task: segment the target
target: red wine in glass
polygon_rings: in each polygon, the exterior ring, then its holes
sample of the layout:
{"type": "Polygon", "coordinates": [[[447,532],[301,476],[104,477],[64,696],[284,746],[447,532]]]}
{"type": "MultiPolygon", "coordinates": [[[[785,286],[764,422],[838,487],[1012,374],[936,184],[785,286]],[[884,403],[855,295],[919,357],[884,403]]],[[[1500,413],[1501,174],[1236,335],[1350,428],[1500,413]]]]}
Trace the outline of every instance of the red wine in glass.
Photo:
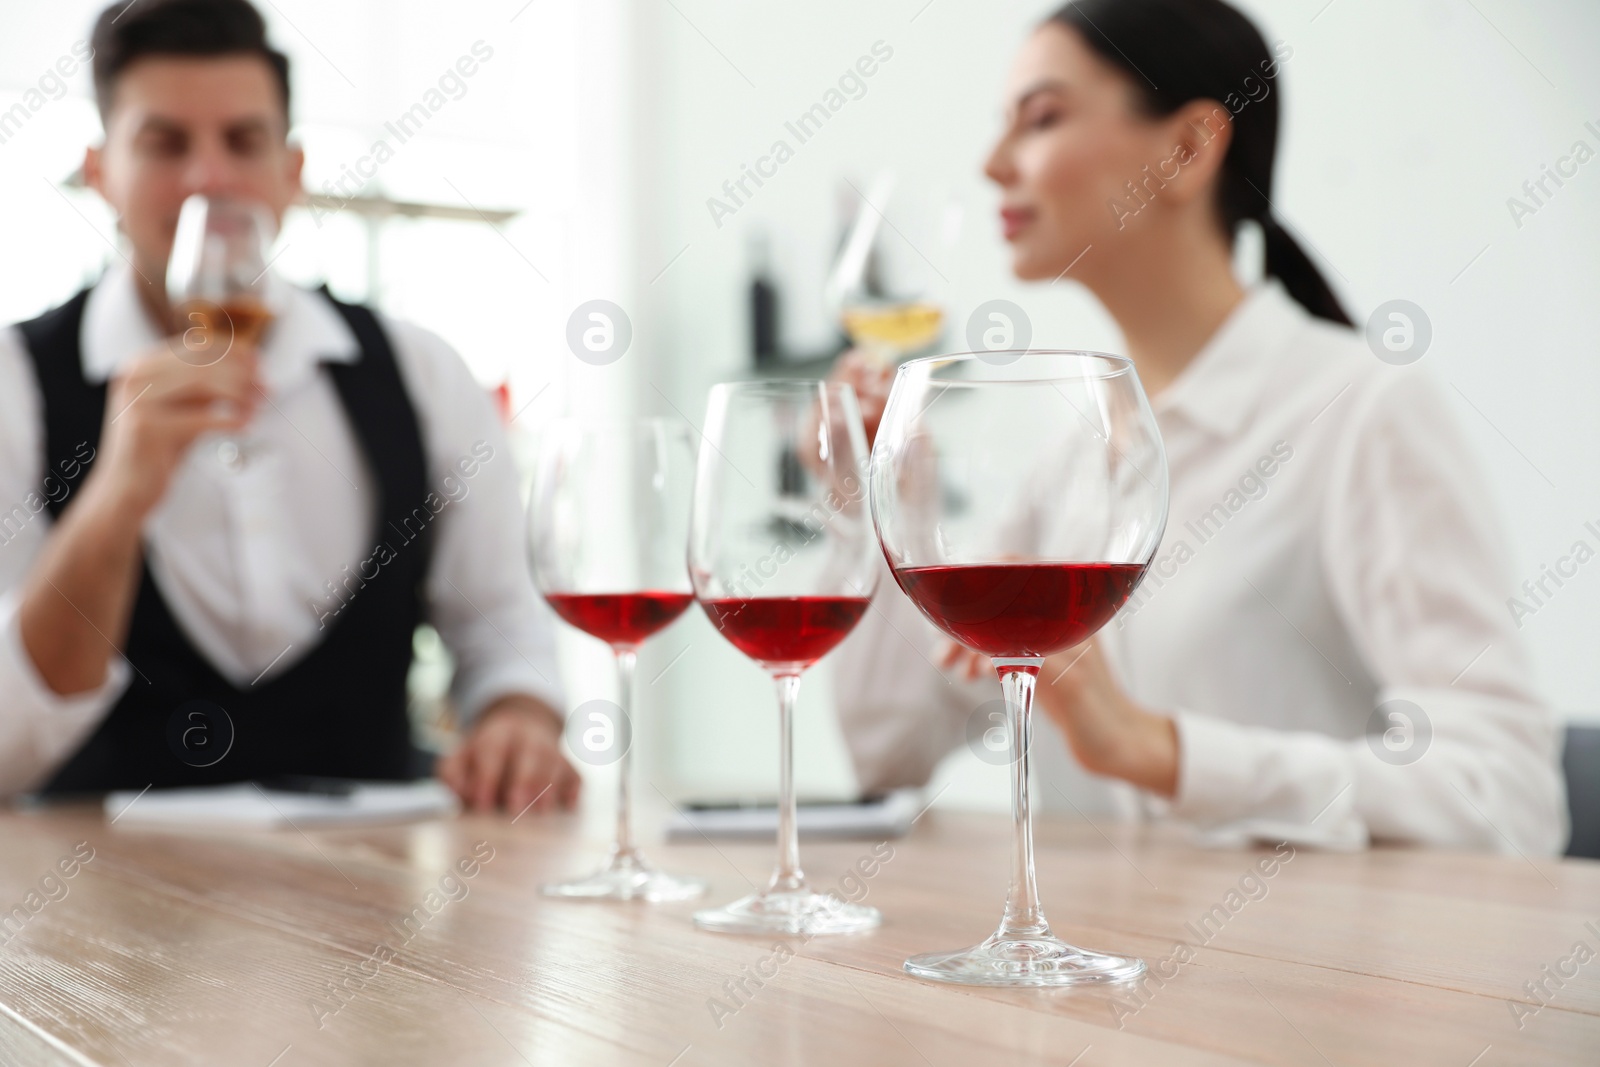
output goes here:
{"type": "Polygon", "coordinates": [[[679,617],[693,601],[693,593],[655,590],[623,593],[580,593],[548,592],[544,597],[560,617],[573,626],[614,647],[635,647],[679,617]]]}
{"type": "Polygon", "coordinates": [[[605,729],[568,729],[568,745],[574,756],[592,765],[617,765],[618,785],[616,834],[607,865],[591,875],[541,887],[546,895],[591,899],[664,901],[688,899],[705,892],[704,880],[659,871],[646,863],[632,837],[629,772],[633,678],[640,646],[683,614],[693,599],[684,559],[694,464],[694,447],[685,426],[665,420],[645,419],[628,421],[563,420],[546,429],[529,509],[530,543],[535,580],[546,601],[563,620],[612,647],[620,701],[611,712],[588,710],[587,719],[619,717],[605,729]]]}
{"type": "Polygon", "coordinates": [[[702,929],[727,933],[820,935],[864,932],[881,924],[878,909],[811,889],[799,864],[793,769],[793,716],[802,673],[839,644],[867,612],[880,566],[867,503],[865,434],[853,389],[841,382],[769,381],[718,384],[711,391],[697,470],[688,565],[698,601],[723,637],[772,675],[777,689],[779,747],[778,859],[766,887],[721,907],[696,912],[695,923],[702,929]]]}
{"type": "Polygon", "coordinates": [[[702,601],[703,608],[719,631],[738,649],[770,670],[805,670],[837,645],[863,617],[870,603],[870,598],[838,596],[798,596],[794,597],[714,598],[702,601]]]}
{"type": "Polygon", "coordinates": [[[1128,599],[1146,569],[1144,564],[1099,562],[1001,563],[923,566],[893,569],[898,585],[935,625],[969,648],[992,657],[1024,658],[1049,655],[1076,645],[1098,631],[1128,599]]]}
{"type": "Polygon", "coordinates": [[[1012,866],[1005,913],[997,930],[983,942],[961,950],[912,956],[903,963],[906,972],[930,980],[992,986],[1052,986],[1135,980],[1146,971],[1140,959],[1079,948],[1054,936],[1039,904],[1033,859],[1029,762],[1031,700],[1044,657],[1080,644],[1104,626],[1132,594],[1160,543],[1168,510],[1165,456],[1153,415],[1129,359],[1095,353],[1036,351],[955,354],[909,361],[899,368],[876,439],[871,474],[873,513],[883,551],[900,588],[937,627],[964,646],[990,657],[999,676],[1007,708],[1013,819],[1012,866]]]}

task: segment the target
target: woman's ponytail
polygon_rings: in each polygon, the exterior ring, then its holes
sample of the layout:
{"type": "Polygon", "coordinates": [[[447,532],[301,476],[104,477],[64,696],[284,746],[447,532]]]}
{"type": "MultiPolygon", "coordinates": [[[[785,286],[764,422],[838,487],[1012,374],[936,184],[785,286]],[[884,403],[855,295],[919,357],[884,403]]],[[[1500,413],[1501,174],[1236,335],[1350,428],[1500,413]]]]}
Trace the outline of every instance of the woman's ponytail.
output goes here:
{"type": "Polygon", "coordinates": [[[1262,230],[1265,249],[1265,274],[1278,279],[1290,296],[1315,316],[1344,325],[1353,325],[1329,284],[1301,247],[1269,212],[1257,220],[1262,230]]]}

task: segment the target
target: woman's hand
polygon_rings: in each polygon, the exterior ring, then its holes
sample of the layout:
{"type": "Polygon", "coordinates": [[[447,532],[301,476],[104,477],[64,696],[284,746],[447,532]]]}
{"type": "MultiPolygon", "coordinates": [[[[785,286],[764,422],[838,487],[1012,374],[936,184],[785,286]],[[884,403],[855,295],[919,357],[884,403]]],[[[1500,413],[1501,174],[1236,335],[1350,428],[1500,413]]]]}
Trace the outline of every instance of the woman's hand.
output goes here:
{"type": "Polygon", "coordinates": [[[883,415],[895,372],[894,366],[858,348],[852,348],[838,358],[828,378],[851,385],[856,394],[866,434],[867,446],[870,451],[883,415]]]}
{"type": "MultiPolygon", "coordinates": [[[[1045,713],[1062,731],[1075,758],[1090,773],[1119,778],[1168,799],[1176,794],[1179,750],[1175,726],[1171,718],[1138,705],[1123,690],[1112,675],[1096,642],[1092,640],[1045,659],[1036,688],[1035,707],[1045,713]]],[[[939,656],[940,666],[973,680],[992,668],[987,658],[951,642],[939,656]]]]}

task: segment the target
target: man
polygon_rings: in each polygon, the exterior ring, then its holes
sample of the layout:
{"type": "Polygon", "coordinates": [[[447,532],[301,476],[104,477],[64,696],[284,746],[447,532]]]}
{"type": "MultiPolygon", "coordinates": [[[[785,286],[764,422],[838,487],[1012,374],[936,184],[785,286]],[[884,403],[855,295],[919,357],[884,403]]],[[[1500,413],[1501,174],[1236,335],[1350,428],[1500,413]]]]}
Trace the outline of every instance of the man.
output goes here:
{"type": "Polygon", "coordinates": [[[274,281],[275,318],[258,351],[238,340],[217,363],[187,359],[163,284],[180,204],[193,193],[255,199],[279,219],[301,192],[302,151],[289,143],[288,59],[267,44],[262,19],[246,0],[148,0],[103,11],[93,35],[95,87],[106,138],[84,156],[84,179],[115,209],[128,252],[97,284],[64,305],[0,335],[0,563],[0,794],[170,786],[302,774],[399,779],[414,765],[404,697],[415,625],[430,620],[457,658],[454,699],[470,730],[436,771],[471,807],[570,806],[580,780],[561,754],[551,634],[528,574],[513,462],[488,400],[451,349],[422,330],[274,281]]]}

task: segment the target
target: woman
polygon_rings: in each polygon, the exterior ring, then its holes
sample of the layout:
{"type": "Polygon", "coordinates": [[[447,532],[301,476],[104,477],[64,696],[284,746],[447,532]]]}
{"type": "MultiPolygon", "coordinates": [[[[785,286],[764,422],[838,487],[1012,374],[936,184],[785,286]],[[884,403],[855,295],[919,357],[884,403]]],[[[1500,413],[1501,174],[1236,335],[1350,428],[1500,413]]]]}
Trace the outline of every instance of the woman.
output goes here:
{"type": "MultiPolygon", "coordinates": [[[[1007,124],[984,169],[1002,191],[1001,220],[1019,278],[1047,281],[1066,275],[1089,288],[1116,320],[1155,409],[1168,452],[1172,507],[1163,545],[1136,596],[1094,641],[1050,660],[1041,674],[1035,707],[1060,730],[1078,765],[1117,782],[1142,815],[1175,817],[1222,841],[1278,840],[1356,848],[1373,839],[1555,854],[1567,837],[1556,720],[1538,698],[1504,598],[1501,534],[1441,390],[1422,370],[1383,363],[1365,346],[1325,280],[1275,216],[1270,198],[1278,127],[1277,52],[1242,15],[1219,0],[1078,0],[1055,13],[1025,42],[1010,79],[1007,124]],[[1232,273],[1234,237],[1246,221],[1262,230],[1266,281],[1247,292],[1232,273]]],[[[986,668],[966,651],[943,646],[889,581],[887,594],[840,655],[836,676],[842,720],[864,788],[921,782],[960,737],[983,694],[952,684],[921,660],[974,679],[986,668]]],[[[862,392],[870,431],[881,413],[888,379],[849,356],[838,370],[862,392]]]]}

